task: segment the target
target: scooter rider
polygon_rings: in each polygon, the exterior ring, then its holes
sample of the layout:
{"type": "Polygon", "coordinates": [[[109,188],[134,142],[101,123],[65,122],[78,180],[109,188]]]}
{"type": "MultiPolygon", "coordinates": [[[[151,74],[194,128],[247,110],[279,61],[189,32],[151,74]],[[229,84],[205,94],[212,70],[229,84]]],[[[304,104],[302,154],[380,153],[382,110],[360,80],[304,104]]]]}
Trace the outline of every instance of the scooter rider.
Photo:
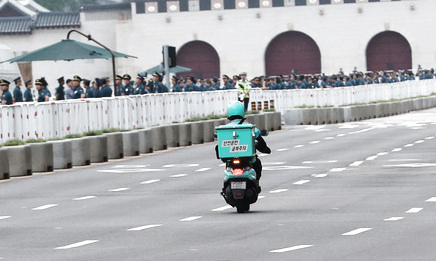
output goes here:
{"type": "MultiPolygon", "coordinates": [[[[228,124],[249,124],[244,120],[246,120],[245,115],[244,104],[240,102],[236,101],[228,105],[227,109],[228,113],[228,118],[231,122],[228,124]]],[[[270,154],[271,150],[267,145],[265,141],[262,137],[259,129],[255,128],[256,150],[257,150],[263,153],[270,154]]],[[[260,160],[257,156],[253,159],[252,166],[256,173],[256,179],[260,181],[262,169],[262,165],[260,160]]],[[[215,149],[216,151],[216,155],[219,160],[218,149],[218,145],[215,149]]]]}

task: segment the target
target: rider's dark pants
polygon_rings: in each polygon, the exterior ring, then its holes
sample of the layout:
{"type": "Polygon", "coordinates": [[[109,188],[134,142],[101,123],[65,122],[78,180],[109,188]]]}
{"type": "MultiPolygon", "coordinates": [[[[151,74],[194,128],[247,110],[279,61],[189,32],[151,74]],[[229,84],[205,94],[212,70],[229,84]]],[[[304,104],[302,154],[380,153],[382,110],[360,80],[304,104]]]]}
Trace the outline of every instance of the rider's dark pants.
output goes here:
{"type": "Polygon", "coordinates": [[[255,169],[256,175],[256,179],[259,180],[260,180],[261,176],[262,168],[262,164],[259,158],[257,158],[255,162],[252,164],[254,171],[255,169]]]}

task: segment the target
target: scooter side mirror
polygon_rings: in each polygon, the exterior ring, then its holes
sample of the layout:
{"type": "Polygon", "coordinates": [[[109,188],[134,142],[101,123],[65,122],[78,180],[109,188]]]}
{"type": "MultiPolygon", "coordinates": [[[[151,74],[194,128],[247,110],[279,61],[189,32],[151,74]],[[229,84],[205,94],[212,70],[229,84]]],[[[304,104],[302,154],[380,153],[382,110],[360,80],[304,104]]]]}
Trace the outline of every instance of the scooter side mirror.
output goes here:
{"type": "Polygon", "coordinates": [[[261,136],[268,136],[269,135],[269,131],[267,130],[262,130],[261,132],[261,136]]]}
{"type": "Polygon", "coordinates": [[[217,138],[217,133],[216,132],[213,134],[214,138],[217,138]]]}

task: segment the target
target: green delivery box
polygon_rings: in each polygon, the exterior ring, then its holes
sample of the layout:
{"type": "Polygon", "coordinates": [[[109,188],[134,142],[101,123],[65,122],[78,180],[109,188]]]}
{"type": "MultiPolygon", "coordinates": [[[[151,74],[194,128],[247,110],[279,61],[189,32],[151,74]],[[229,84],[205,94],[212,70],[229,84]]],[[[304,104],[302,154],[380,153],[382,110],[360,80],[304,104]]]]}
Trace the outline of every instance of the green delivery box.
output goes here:
{"type": "Polygon", "coordinates": [[[230,124],[226,125],[223,125],[216,127],[217,132],[218,146],[219,157],[222,158],[249,157],[255,156],[255,141],[254,126],[250,124],[230,124]]]}

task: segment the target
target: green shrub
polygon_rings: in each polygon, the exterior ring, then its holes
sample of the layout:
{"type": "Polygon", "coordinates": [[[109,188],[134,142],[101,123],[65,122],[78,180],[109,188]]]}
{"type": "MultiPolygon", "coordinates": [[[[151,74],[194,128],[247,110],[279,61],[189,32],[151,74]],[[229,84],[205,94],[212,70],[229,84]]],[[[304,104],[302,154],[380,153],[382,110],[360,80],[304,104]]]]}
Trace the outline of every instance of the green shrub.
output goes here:
{"type": "Polygon", "coordinates": [[[28,139],[30,140],[26,140],[25,143],[42,143],[47,141],[43,139],[28,139]]]}
{"type": "Polygon", "coordinates": [[[102,135],[103,133],[103,131],[99,130],[95,131],[89,131],[84,133],[83,135],[86,136],[95,136],[102,135]]]}
{"type": "Polygon", "coordinates": [[[80,138],[83,137],[81,134],[68,134],[70,135],[66,135],[65,138],[68,139],[80,138]]]}
{"type": "Polygon", "coordinates": [[[3,146],[17,146],[26,144],[24,142],[24,141],[16,139],[12,139],[14,140],[9,140],[4,143],[3,146]]]}

